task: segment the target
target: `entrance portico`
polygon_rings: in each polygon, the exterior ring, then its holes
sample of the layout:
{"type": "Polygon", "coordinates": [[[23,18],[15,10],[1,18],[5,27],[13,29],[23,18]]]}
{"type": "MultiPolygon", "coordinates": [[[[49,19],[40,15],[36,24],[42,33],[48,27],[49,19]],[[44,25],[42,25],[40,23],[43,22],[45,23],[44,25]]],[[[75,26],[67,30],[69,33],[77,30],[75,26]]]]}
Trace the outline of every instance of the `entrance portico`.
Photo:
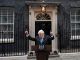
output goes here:
{"type": "MultiPolygon", "coordinates": [[[[45,33],[49,33],[50,30],[52,31],[55,39],[51,43],[52,48],[51,49],[52,49],[52,52],[55,51],[55,50],[58,51],[57,37],[56,37],[56,34],[57,34],[57,4],[55,3],[48,2],[47,4],[46,2],[30,2],[30,3],[28,2],[28,5],[29,5],[29,33],[32,37],[35,37],[39,29],[45,29],[45,30],[48,30],[48,32],[45,33]],[[47,7],[46,7],[46,15],[44,17],[42,16],[43,18],[41,18],[41,16],[39,14],[41,13],[41,7],[42,5],[46,5],[47,7]],[[45,19],[47,18],[50,17],[50,19],[45,19]],[[39,17],[40,19],[37,19],[39,17]],[[48,15],[47,17],[46,15],[48,15]],[[44,26],[44,27],[41,27],[44,26]],[[45,18],[43,19],[43,18],[45,18]],[[51,22],[49,23],[49,22],[51,22]],[[46,23],[48,23],[46,24],[46,23]],[[47,26],[47,25],[49,25],[47,26]],[[38,15],[39,15],[39,16],[38,15]],[[44,22],[44,23],[43,22],[44,22]],[[46,29],[45,28],[46,28],[46,29]],[[38,30],[37,30],[38,29],[38,30]]],[[[29,51],[31,51],[31,47],[32,45],[35,45],[35,42],[32,41],[29,41],[29,51]]],[[[26,2],[27,3],[27,2],[26,2]]]]}

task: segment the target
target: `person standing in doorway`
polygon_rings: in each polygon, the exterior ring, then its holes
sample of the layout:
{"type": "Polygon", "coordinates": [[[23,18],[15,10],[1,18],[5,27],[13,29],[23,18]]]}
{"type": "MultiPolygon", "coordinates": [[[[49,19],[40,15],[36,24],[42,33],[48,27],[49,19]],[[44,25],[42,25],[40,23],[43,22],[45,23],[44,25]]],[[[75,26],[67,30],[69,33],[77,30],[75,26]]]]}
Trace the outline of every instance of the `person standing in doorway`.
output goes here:
{"type": "MultiPolygon", "coordinates": [[[[42,60],[48,60],[48,57],[49,57],[49,51],[45,50],[45,45],[47,45],[47,42],[50,42],[51,41],[54,40],[54,37],[52,32],[50,32],[50,36],[49,35],[45,35],[45,32],[43,30],[40,30],[38,31],[38,36],[35,37],[35,38],[34,38],[29,35],[28,32],[25,32],[26,36],[28,38],[28,40],[31,40],[36,42],[36,45],[40,46],[38,47],[38,50],[36,50],[36,57],[37,57],[37,60],[39,60],[40,57],[38,57],[40,53],[41,54],[40,52],[43,52],[44,51],[45,52],[46,51],[47,54],[45,54],[45,58],[43,58],[42,60]],[[44,50],[45,50],[45,51],[44,50]]],[[[43,54],[42,55],[43,55],[43,54]]]]}

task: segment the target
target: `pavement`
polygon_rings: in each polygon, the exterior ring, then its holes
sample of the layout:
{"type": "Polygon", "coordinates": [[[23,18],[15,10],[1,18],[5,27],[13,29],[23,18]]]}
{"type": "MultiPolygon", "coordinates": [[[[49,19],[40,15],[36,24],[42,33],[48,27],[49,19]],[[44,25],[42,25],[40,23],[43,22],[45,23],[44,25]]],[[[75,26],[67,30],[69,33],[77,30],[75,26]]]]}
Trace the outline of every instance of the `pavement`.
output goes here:
{"type": "MultiPolygon", "coordinates": [[[[76,53],[59,53],[59,56],[57,57],[50,57],[49,60],[80,60],[80,53],[78,52],[76,53]]],[[[23,55],[25,56],[14,56],[4,57],[0,57],[0,60],[36,60],[36,58],[31,59],[27,59],[27,55],[23,55]]]]}
{"type": "Polygon", "coordinates": [[[4,57],[0,57],[0,60],[27,60],[27,55],[23,55],[25,56],[14,56],[4,57]]]}

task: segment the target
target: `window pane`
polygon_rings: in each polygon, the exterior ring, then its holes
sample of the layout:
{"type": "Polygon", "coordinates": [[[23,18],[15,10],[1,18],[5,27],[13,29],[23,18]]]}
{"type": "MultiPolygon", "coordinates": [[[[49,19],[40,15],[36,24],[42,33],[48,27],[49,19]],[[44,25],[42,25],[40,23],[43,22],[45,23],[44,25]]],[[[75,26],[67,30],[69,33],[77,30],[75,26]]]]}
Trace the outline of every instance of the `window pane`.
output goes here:
{"type": "Polygon", "coordinates": [[[75,16],[71,16],[71,22],[75,22],[75,16]]]}
{"type": "Polygon", "coordinates": [[[0,32],[1,30],[1,24],[0,26],[0,32]]]}
{"type": "Polygon", "coordinates": [[[13,38],[13,32],[8,32],[8,38],[13,38]]]}
{"type": "Polygon", "coordinates": [[[5,7],[1,7],[0,10],[0,38],[4,39],[7,38],[8,39],[13,38],[13,23],[14,23],[13,20],[13,8],[5,7]],[[12,24],[8,24],[11,23],[12,23],[12,24]],[[3,31],[3,32],[2,33],[2,31],[3,31]]]}
{"type": "Polygon", "coordinates": [[[8,23],[13,23],[13,16],[8,16],[8,23]]]}
{"type": "Polygon", "coordinates": [[[72,36],[76,35],[75,34],[75,30],[72,30],[72,36]]]}
{"type": "Polygon", "coordinates": [[[77,24],[73,23],[71,25],[72,30],[73,29],[75,29],[75,25],[77,24]]]}
{"type": "Polygon", "coordinates": [[[71,15],[75,15],[76,9],[71,9],[71,15]]]}
{"type": "Polygon", "coordinates": [[[8,31],[13,31],[13,25],[8,25],[8,31]]]}
{"type": "Polygon", "coordinates": [[[13,33],[11,32],[3,32],[2,35],[3,40],[4,39],[8,39],[13,38],[13,33]]]}
{"type": "Polygon", "coordinates": [[[0,33],[0,39],[1,37],[1,31],[0,33]]]}
{"type": "Polygon", "coordinates": [[[1,15],[0,17],[0,24],[1,22],[1,15]]]}
{"type": "Polygon", "coordinates": [[[8,10],[8,15],[13,15],[13,10],[11,9],[8,10]]]}
{"type": "Polygon", "coordinates": [[[80,35],[80,30],[76,30],[76,35],[80,35]]]}
{"type": "Polygon", "coordinates": [[[7,32],[3,32],[2,35],[2,39],[8,38],[8,33],[7,32]]]}
{"type": "Polygon", "coordinates": [[[7,9],[6,8],[2,8],[2,15],[7,15],[7,9]]]}
{"type": "Polygon", "coordinates": [[[7,25],[3,25],[2,27],[2,31],[7,31],[7,25]]]}
{"type": "Polygon", "coordinates": [[[7,23],[7,16],[2,16],[2,23],[7,23]]]}
{"type": "Polygon", "coordinates": [[[43,13],[41,13],[37,15],[36,18],[38,20],[51,20],[51,18],[49,14],[45,13],[41,14],[43,13]]]}
{"type": "Polygon", "coordinates": [[[0,10],[0,16],[1,14],[1,8],[0,10]]]}
{"type": "Polygon", "coordinates": [[[80,28],[80,23],[77,23],[76,26],[76,28],[80,28]]]}
{"type": "Polygon", "coordinates": [[[80,16],[76,16],[76,21],[79,22],[80,22],[80,16]]]}
{"type": "Polygon", "coordinates": [[[80,10],[79,8],[76,12],[76,15],[80,15],[80,10]]]}

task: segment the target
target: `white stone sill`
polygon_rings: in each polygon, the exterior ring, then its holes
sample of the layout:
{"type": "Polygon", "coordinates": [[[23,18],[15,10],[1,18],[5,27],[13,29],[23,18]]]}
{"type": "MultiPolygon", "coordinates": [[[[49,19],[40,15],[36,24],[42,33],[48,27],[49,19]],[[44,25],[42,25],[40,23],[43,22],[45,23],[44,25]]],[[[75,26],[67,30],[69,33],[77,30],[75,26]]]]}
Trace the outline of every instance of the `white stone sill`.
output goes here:
{"type": "MultiPolygon", "coordinates": [[[[36,59],[36,56],[27,56],[27,59],[36,59]]],[[[49,55],[49,58],[58,57],[60,56],[58,55],[49,55]]]]}

